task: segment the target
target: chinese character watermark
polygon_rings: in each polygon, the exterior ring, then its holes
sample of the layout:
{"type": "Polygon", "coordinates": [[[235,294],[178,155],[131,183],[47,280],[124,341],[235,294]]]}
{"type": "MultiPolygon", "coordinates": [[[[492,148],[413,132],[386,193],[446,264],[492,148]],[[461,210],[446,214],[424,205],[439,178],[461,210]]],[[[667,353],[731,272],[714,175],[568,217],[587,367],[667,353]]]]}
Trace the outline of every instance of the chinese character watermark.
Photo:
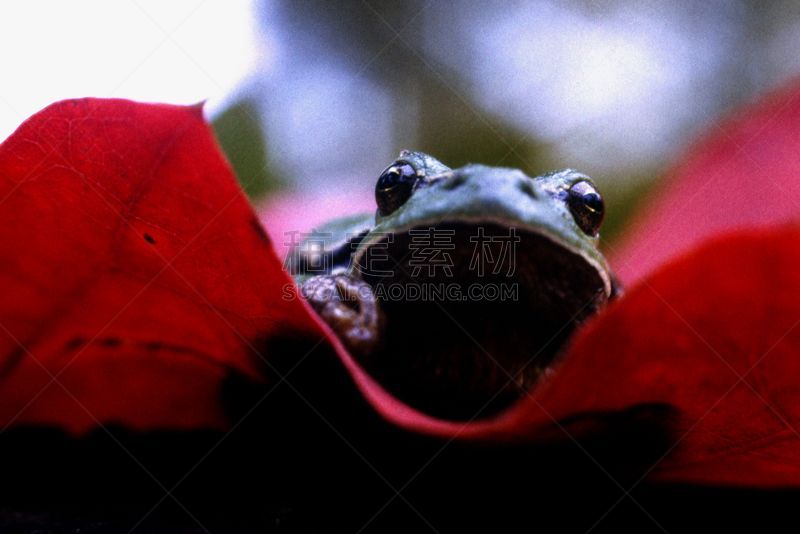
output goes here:
{"type": "Polygon", "coordinates": [[[477,227],[477,235],[470,236],[470,242],[474,243],[473,253],[469,265],[469,270],[476,271],[478,277],[484,276],[487,264],[492,267],[491,273],[495,275],[500,274],[505,265],[506,277],[512,277],[516,269],[516,245],[521,241],[514,228],[509,228],[509,235],[486,235],[483,227],[477,227]]]}

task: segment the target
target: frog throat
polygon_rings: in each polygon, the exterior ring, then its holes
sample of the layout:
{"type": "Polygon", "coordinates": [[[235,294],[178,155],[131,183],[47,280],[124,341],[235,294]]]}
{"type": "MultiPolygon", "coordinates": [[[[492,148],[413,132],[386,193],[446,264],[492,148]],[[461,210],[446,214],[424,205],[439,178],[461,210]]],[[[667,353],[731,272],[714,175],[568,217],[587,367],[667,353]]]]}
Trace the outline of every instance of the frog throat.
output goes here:
{"type": "Polygon", "coordinates": [[[454,419],[490,416],[520,398],[548,372],[574,329],[606,303],[611,293],[610,277],[603,263],[577,249],[564,246],[562,242],[535,226],[514,227],[519,238],[515,269],[511,275],[506,271],[492,272],[487,268],[481,276],[469,268],[474,258],[471,240],[477,228],[483,228],[486,235],[508,235],[508,221],[489,217],[430,222],[431,226],[451,237],[449,273],[443,269],[417,269],[409,250],[414,240],[413,231],[426,232],[429,222],[423,220],[416,226],[400,227],[388,238],[377,233],[367,237],[352,265],[352,273],[371,286],[386,320],[379,350],[360,359],[365,368],[394,394],[411,405],[433,415],[454,419]],[[494,300],[485,294],[468,294],[475,288],[497,288],[507,296],[494,300]],[[368,266],[369,250],[382,251],[382,258],[372,257],[368,266]],[[416,292],[414,298],[407,298],[411,288],[416,292]]]}

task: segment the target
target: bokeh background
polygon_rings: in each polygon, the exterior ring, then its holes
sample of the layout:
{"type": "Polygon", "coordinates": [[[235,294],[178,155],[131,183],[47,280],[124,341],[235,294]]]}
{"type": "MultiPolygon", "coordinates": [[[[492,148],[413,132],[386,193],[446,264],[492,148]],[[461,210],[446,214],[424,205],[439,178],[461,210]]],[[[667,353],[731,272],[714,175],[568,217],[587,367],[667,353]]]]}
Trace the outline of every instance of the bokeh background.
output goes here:
{"type": "Polygon", "coordinates": [[[8,135],[26,117],[57,99],[95,95],[187,104],[207,100],[206,112],[243,185],[259,210],[292,218],[290,225],[314,224],[327,217],[369,205],[376,176],[404,147],[430,152],[454,167],[470,162],[519,167],[533,175],[554,168],[575,167],[595,177],[607,199],[609,216],[603,235],[610,240],[624,228],[624,218],[693,139],[714,127],[726,111],[800,72],[800,3],[792,1],[709,0],[704,2],[654,0],[638,2],[573,0],[498,2],[399,0],[332,1],[314,0],[201,0],[181,1],[128,0],[116,2],[94,1],[5,2],[0,5],[0,139],[8,135]]]}

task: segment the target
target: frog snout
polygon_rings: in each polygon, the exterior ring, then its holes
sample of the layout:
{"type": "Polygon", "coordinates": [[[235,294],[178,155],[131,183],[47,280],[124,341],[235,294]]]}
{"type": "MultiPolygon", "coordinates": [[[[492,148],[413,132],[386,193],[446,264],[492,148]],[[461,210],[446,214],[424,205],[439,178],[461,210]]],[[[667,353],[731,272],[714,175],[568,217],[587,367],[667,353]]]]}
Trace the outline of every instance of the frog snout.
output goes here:
{"type": "Polygon", "coordinates": [[[457,172],[451,172],[444,180],[441,186],[442,189],[449,191],[456,189],[463,185],[467,182],[467,178],[464,174],[457,172]]]}
{"type": "Polygon", "coordinates": [[[446,191],[452,191],[463,189],[471,196],[485,198],[503,197],[510,198],[519,198],[520,194],[532,200],[539,200],[540,194],[531,179],[520,171],[508,169],[498,169],[477,165],[473,165],[449,173],[444,177],[440,187],[446,191]]]}
{"type": "Polygon", "coordinates": [[[527,196],[533,199],[537,199],[537,195],[531,179],[527,177],[522,177],[517,180],[516,184],[516,188],[522,193],[527,196]]]}

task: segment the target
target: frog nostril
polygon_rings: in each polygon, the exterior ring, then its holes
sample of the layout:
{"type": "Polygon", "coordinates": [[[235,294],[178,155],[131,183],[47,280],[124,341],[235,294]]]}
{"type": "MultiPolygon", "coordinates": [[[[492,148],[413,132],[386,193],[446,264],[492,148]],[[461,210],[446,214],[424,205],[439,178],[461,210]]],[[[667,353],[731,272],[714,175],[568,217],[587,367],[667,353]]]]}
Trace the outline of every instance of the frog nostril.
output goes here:
{"type": "Polygon", "coordinates": [[[452,190],[457,188],[465,183],[466,179],[465,175],[461,174],[453,174],[451,177],[447,178],[445,182],[442,184],[442,188],[446,190],[452,190]]]}
{"type": "Polygon", "coordinates": [[[529,179],[526,178],[521,180],[517,184],[517,188],[523,193],[530,197],[535,199],[537,196],[532,183],[529,179]]]}

